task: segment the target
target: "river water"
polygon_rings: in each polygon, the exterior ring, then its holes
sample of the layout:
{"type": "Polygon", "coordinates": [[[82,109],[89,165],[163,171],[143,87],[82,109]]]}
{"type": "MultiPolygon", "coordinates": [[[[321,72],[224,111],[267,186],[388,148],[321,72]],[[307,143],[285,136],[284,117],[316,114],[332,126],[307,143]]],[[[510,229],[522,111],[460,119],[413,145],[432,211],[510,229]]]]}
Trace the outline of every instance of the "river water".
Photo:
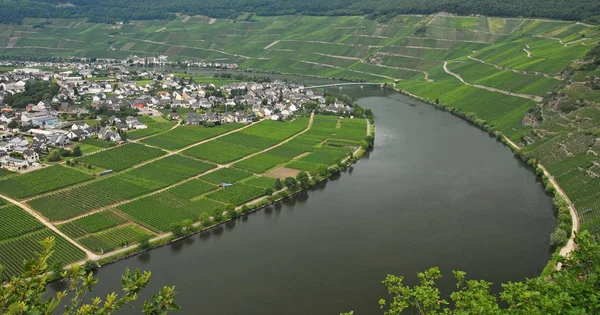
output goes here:
{"type": "MultiPolygon", "coordinates": [[[[499,283],[538,275],[549,258],[549,236],[555,225],[551,200],[531,172],[505,146],[478,129],[447,113],[399,94],[376,89],[349,90],[362,106],[374,110],[376,125],[376,147],[346,172],[295,197],[208,232],[104,267],[98,273],[100,281],[94,293],[101,294],[119,289],[120,276],[126,267],[152,270],[151,283],[139,300],[148,299],[152,292],[165,285],[175,285],[179,293],[176,300],[183,307],[179,314],[336,314],[354,309],[355,314],[379,314],[378,299],[387,295],[381,282],[388,273],[406,276],[406,283],[416,283],[416,273],[432,266],[439,266],[445,276],[439,283],[443,290],[453,289],[452,269],[465,270],[471,277],[499,283]]],[[[61,289],[61,283],[54,283],[52,289],[61,289]]],[[[140,313],[139,307],[124,313],[140,313]]]]}

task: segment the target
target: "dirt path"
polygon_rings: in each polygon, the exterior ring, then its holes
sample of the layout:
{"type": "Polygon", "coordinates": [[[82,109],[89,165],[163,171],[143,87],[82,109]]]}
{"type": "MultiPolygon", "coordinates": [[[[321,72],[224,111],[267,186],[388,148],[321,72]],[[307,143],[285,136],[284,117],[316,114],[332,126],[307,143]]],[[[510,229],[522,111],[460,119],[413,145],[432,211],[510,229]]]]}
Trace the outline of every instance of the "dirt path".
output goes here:
{"type": "Polygon", "coordinates": [[[579,220],[577,211],[574,205],[571,201],[567,195],[559,185],[553,176],[542,164],[537,164],[544,172],[544,173],[559,194],[567,201],[572,219],[572,225],[571,236],[568,241],[563,247],[560,251],[560,255],[564,257],[568,256],[576,247],[574,240],[576,232],[579,232],[579,220]]]}
{"type": "MultiPolygon", "coordinates": [[[[429,82],[434,82],[434,80],[430,78],[429,77],[429,73],[426,71],[414,69],[410,68],[400,67],[389,66],[378,63],[377,62],[377,66],[391,69],[408,71],[421,73],[425,75],[425,80],[429,82]]],[[[367,62],[362,61],[360,62],[368,64],[367,62]]]]}
{"type": "Polygon", "coordinates": [[[360,58],[356,57],[343,56],[337,55],[333,55],[321,53],[315,53],[313,54],[324,56],[341,59],[354,60],[356,61],[361,60],[360,58]]]}
{"type": "Polygon", "coordinates": [[[455,77],[463,83],[463,84],[490,91],[495,92],[501,93],[507,95],[533,100],[540,103],[543,99],[542,97],[527,94],[515,93],[504,90],[483,85],[477,84],[472,84],[465,81],[460,75],[449,70],[447,66],[448,62],[444,60],[444,64],[443,68],[446,73],[455,77]]]}
{"type": "MultiPolygon", "coordinates": [[[[198,142],[175,151],[169,151],[158,147],[140,143],[146,146],[159,149],[168,153],[164,155],[148,160],[132,166],[120,172],[114,172],[114,174],[119,174],[124,172],[128,172],[129,170],[138,168],[148,164],[179,153],[187,149],[222,137],[227,135],[247,128],[256,124],[249,124],[249,125],[230,131],[202,141],[198,142]]],[[[81,183],[69,186],[49,192],[42,194],[23,199],[24,202],[50,195],[76,187],[87,184],[90,181],[86,181],[81,183]]],[[[103,178],[109,178],[110,176],[103,176],[103,178]]],[[[99,152],[99,151],[92,153],[89,155],[99,152]]],[[[113,147],[109,149],[116,148],[117,147],[113,147]]]]}
{"type": "Polygon", "coordinates": [[[277,40],[264,47],[265,51],[266,50],[280,42],[280,40],[277,40]]]}
{"type": "MultiPolygon", "coordinates": [[[[109,258],[134,249],[137,248],[137,245],[133,245],[96,256],[96,260],[104,259],[109,258]]],[[[312,113],[310,118],[309,123],[306,129],[283,141],[256,154],[266,151],[284,144],[288,142],[306,132],[312,127],[313,117],[314,119],[314,113],[312,113]]],[[[172,232],[166,232],[168,233],[161,234],[154,238],[149,241],[153,242],[161,240],[168,238],[172,236],[172,232]]],[[[259,202],[267,198],[267,196],[263,196],[258,198],[251,201],[247,202],[247,204],[251,204],[259,202]]],[[[369,121],[367,119],[367,129],[366,134],[369,135],[371,134],[371,126],[369,121]]],[[[194,223],[194,227],[200,226],[200,222],[194,223]]],[[[362,148],[358,148],[354,153],[356,154],[362,148]]],[[[280,192],[285,190],[288,188],[284,188],[276,192],[280,192]]],[[[242,209],[242,205],[235,208],[238,209],[242,209]]],[[[249,158],[252,156],[247,156],[243,158],[244,159],[249,158]]],[[[239,162],[241,159],[231,163],[239,162]]],[[[208,227],[204,229],[209,229],[212,227],[208,227]]]]}
{"type": "Polygon", "coordinates": [[[468,59],[472,60],[488,65],[496,67],[497,69],[514,72],[515,73],[531,75],[541,76],[549,78],[552,78],[560,80],[564,80],[562,77],[558,76],[553,76],[545,73],[532,71],[522,70],[520,70],[509,68],[495,64],[487,62],[483,60],[470,56],[468,56],[468,59]]]}
{"type": "MultiPolygon", "coordinates": [[[[558,193],[567,201],[572,219],[572,227],[571,236],[568,241],[563,247],[560,251],[560,255],[564,257],[568,256],[576,247],[574,241],[575,235],[579,230],[579,220],[577,211],[574,205],[571,201],[568,196],[560,186],[551,173],[540,163],[537,166],[543,170],[544,174],[552,184],[558,193]]],[[[503,136],[506,141],[517,150],[521,150],[521,147],[515,143],[509,138],[505,136],[503,136]]]]}
{"type": "Polygon", "coordinates": [[[96,259],[98,255],[96,255],[82,246],[66,235],[40,215],[27,205],[17,201],[4,195],[0,195],[0,197],[18,206],[34,217],[48,228],[72,244],[81,250],[85,253],[88,259],[96,259]]]}
{"type": "MultiPolygon", "coordinates": [[[[314,112],[310,118],[306,129],[274,145],[262,150],[245,156],[241,158],[226,164],[217,164],[217,167],[175,183],[165,187],[137,197],[125,200],[103,207],[90,211],[78,216],[70,218],[66,220],[53,222],[55,224],[62,224],[79,219],[83,217],[128,203],[163,192],[167,190],[208,174],[216,171],[220,169],[229,167],[234,164],[270,150],[280,146],[290,141],[308,131],[312,126],[314,116],[314,112]]],[[[175,152],[178,153],[189,148],[196,146],[226,135],[246,128],[255,124],[252,124],[245,127],[234,130],[225,134],[202,141],[189,146],[178,151],[175,152]]],[[[173,152],[168,155],[176,154],[173,152]]],[[[164,158],[165,156],[159,157],[164,158]]]]}
{"type": "Polygon", "coordinates": [[[303,63],[305,63],[310,64],[339,69],[347,71],[353,72],[375,76],[384,78],[396,81],[402,79],[399,79],[379,74],[370,73],[362,71],[349,69],[341,67],[325,64],[314,62],[302,60],[296,60],[303,63]]]}
{"type": "Polygon", "coordinates": [[[527,54],[527,57],[530,58],[532,57],[529,45],[524,45],[527,47],[523,49],[527,54]]]}
{"type": "MultiPolygon", "coordinates": [[[[178,45],[173,45],[162,42],[154,41],[150,40],[146,40],[129,37],[124,36],[110,35],[110,36],[131,40],[145,42],[156,44],[169,46],[176,47],[187,48],[206,51],[210,51],[219,53],[230,56],[239,57],[246,59],[252,58],[247,56],[236,54],[228,53],[224,51],[216,49],[201,48],[192,46],[178,45]]],[[[213,23],[208,23],[211,24],[213,23]]]]}

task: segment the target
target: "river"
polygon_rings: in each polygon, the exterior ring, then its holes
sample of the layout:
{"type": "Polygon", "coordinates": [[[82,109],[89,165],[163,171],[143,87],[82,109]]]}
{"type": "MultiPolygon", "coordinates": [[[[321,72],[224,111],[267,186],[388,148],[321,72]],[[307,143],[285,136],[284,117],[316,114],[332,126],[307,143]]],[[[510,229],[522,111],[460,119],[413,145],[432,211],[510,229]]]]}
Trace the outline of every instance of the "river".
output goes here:
{"type": "MultiPolygon", "coordinates": [[[[376,125],[376,147],[347,171],[297,196],[215,229],[167,246],[101,268],[97,274],[100,281],[94,293],[101,294],[118,289],[120,276],[126,267],[152,270],[151,282],[139,300],[149,299],[152,292],[165,285],[175,285],[178,292],[176,301],[182,306],[181,314],[336,314],[354,309],[355,314],[381,314],[377,301],[387,293],[381,282],[388,273],[406,276],[406,283],[416,284],[416,273],[432,266],[439,266],[445,277],[439,281],[443,290],[452,290],[454,283],[451,270],[466,270],[470,277],[500,283],[539,275],[549,258],[549,236],[555,225],[551,199],[536,180],[535,175],[502,144],[482,131],[447,113],[397,93],[375,89],[343,89],[354,96],[362,106],[374,110],[376,125]]],[[[61,283],[53,283],[51,289],[61,289],[61,283]]],[[[139,307],[124,313],[140,313],[139,307]]]]}

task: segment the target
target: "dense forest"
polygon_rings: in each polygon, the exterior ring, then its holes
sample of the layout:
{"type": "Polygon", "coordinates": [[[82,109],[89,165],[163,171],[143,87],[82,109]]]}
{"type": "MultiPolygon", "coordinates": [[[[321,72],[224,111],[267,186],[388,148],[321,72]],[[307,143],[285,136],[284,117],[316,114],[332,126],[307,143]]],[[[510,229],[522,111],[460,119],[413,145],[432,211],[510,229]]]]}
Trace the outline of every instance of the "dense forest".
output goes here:
{"type": "Polygon", "coordinates": [[[285,15],[294,14],[335,16],[344,15],[366,15],[371,18],[401,14],[429,14],[437,12],[449,12],[461,15],[482,14],[480,15],[511,17],[521,16],[583,21],[594,23],[600,22],[600,0],[502,0],[368,0],[297,1],[293,0],[177,0],[168,1],[151,0],[0,0],[0,23],[20,23],[24,17],[46,18],[51,17],[69,18],[80,17],[86,18],[91,22],[104,22],[109,23],[119,21],[173,18],[175,12],[190,15],[205,15],[216,18],[236,18],[244,13],[254,13],[260,15],[285,15]]]}

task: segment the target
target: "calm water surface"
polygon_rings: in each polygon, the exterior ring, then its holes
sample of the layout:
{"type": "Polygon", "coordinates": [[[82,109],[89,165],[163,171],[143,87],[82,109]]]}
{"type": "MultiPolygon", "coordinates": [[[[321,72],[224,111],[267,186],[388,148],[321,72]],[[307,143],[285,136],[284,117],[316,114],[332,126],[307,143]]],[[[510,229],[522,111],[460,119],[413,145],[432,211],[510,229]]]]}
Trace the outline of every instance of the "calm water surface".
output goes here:
{"type": "MultiPolygon", "coordinates": [[[[472,277],[499,283],[538,275],[549,258],[548,248],[549,236],[555,224],[550,197],[546,195],[534,176],[504,145],[461,120],[427,105],[398,94],[377,90],[353,91],[362,106],[373,109],[376,117],[376,147],[346,172],[292,199],[272,206],[207,233],[104,267],[98,273],[100,281],[95,292],[101,294],[118,289],[120,276],[126,267],[152,270],[151,284],[139,300],[148,299],[152,292],[165,285],[175,285],[178,291],[177,300],[182,307],[180,314],[336,314],[354,309],[355,314],[380,314],[377,301],[387,293],[380,282],[389,273],[406,276],[407,283],[415,284],[417,272],[437,264],[446,277],[440,281],[442,289],[452,289],[454,281],[450,272],[454,269],[465,270],[472,277]]],[[[128,313],[139,313],[138,307],[128,313]]]]}

